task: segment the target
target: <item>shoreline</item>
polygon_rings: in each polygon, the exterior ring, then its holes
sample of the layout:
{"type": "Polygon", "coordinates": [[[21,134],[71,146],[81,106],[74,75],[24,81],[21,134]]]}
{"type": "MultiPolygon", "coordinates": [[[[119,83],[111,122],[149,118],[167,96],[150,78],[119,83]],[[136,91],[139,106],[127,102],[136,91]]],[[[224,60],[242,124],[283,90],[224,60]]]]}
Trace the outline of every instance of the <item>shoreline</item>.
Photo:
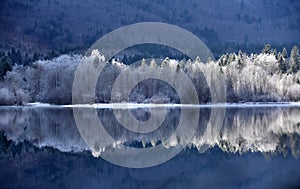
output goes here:
{"type": "Polygon", "coordinates": [[[73,104],[65,105],[53,104],[45,103],[36,102],[32,103],[29,103],[25,105],[0,105],[0,110],[1,108],[16,107],[49,107],[56,108],[54,107],[61,108],[86,108],[103,109],[107,108],[114,109],[124,109],[147,108],[175,108],[179,107],[184,108],[214,108],[247,107],[300,107],[300,102],[253,102],[231,103],[219,103],[213,104],[209,103],[205,104],[167,104],[135,103],[106,103],[84,104],[73,104]]]}

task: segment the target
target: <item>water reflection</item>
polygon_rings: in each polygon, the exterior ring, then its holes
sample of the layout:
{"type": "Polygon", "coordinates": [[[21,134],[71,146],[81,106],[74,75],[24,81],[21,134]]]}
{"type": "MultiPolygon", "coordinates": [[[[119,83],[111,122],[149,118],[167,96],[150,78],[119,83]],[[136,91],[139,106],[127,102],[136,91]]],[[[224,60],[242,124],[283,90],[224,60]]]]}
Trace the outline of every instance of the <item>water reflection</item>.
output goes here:
{"type": "MultiPolygon", "coordinates": [[[[108,144],[107,140],[103,143],[99,142],[96,146],[91,146],[86,139],[93,133],[97,132],[90,129],[93,122],[86,125],[86,133],[83,133],[80,129],[76,127],[72,108],[52,107],[0,107],[0,129],[8,139],[17,143],[27,141],[31,144],[37,147],[43,147],[48,146],[64,152],[75,152],[92,151],[97,156],[112,149],[120,149],[124,147],[145,149],[155,147],[160,145],[166,149],[170,149],[180,146],[185,147],[196,147],[202,154],[209,148],[216,146],[227,152],[237,152],[241,153],[252,152],[260,152],[266,154],[273,154],[282,153],[286,156],[290,147],[293,157],[298,157],[300,149],[300,108],[295,106],[259,107],[240,107],[235,106],[226,108],[226,113],[222,127],[216,127],[210,124],[210,119],[217,119],[211,115],[212,109],[217,107],[187,108],[190,114],[194,112],[200,112],[199,117],[198,125],[191,140],[187,140],[188,136],[193,121],[193,116],[184,119],[184,130],[180,130],[180,135],[174,134],[181,119],[183,108],[167,108],[165,119],[156,121],[162,124],[151,132],[140,133],[129,129],[120,124],[120,120],[124,123],[128,124],[127,116],[122,116],[122,110],[118,108],[118,111],[108,108],[93,109],[89,108],[79,108],[86,120],[89,119],[90,113],[83,113],[85,112],[94,111],[112,140],[108,144]],[[190,142],[186,145],[186,141],[190,142]]],[[[150,112],[148,108],[131,109],[130,112],[138,121],[146,121],[155,117],[151,115],[160,115],[160,108],[151,108],[150,112]]]]}

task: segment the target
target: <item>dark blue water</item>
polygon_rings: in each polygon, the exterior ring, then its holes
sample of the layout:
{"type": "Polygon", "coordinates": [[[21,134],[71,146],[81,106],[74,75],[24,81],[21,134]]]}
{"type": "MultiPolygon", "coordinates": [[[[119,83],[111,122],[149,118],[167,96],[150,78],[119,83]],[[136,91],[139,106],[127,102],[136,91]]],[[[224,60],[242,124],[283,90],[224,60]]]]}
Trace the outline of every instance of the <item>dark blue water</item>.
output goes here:
{"type": "MultiPolygon", "coordinates": [[[[300,108],[296,106],[256,107],[236,107],[226,107],[226,113],[220,130],[211,130],[210,135],[206,135],[212,112],[212,108],[200,108],[199,124],[190,145],[186,146],[179,154],[164,163],[149,168],[128,168],[120,166],[92,155],[91,150],[76,126],[73,113],[71,108],[51,107],[0,107],[0,128],[1,132],[0,147],[0,188],[279,188],[300,188],[300,162],[299,158],[300,144],[300,108]],[[200,141],[205,135],[208,136],[200,146],[200,141]],[[207,149],[202,147],[207,145],[207,149]]],[[[142,141],[147,144],[144,148],[151,148],[150,141],[163,134],[176,129],[181,110],[176,109],[168,110],[168,114],[162,126],[164,128],[149,135],[134,135],[119,126],[113,127],[116,123],[112,110],[107,108],[95,110],[98,116],[111,136],[127,145],[130,140],[132,148],[143,148],[142,141]]],[[[134,110],[132,114],[139,119],[146,121],[149,117],[149,109],[134,110]]],[[[119,150],[120,148],[107,146],[106,150],[119,150]]],[[[163,144],[172,150],[172,145],[163,144]]],[[[160,140],[156,139],[158,146],[160,140]]],[[[186,122],[187,128],[190,122],[186,122]]]]}

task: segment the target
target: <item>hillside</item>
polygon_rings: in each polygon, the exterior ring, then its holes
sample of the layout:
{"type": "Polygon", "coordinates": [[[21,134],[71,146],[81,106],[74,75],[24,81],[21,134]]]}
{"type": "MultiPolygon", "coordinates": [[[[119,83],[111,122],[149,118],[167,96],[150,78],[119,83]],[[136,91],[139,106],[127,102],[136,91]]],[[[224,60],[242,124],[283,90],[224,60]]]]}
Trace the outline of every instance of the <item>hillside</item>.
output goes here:
{"type": "Polygon", "coordinates": [[[61,0],[3,0],[0,4],[0,51],[7,51],[14,47],[24,53],[46,53],[53,50],[59,52],[59,54],[76,51],[84,51],[99,38],[105,34],[119,27],[138,22],[151,21],[163,22],[176,25],[190,31],[196,35],[206,43],[216,55],[234,51],[242,50],[248,52],[256,52],[262,48],[264,43],[269,43],[276,47],[289,46],[296,44],[300,42],[300,3],[296,0],[290,0],[286,1],[276,0],[213,0],[209,1],[199,0],[189,0],[185,1],[177,0],[172,1],[162,0],[145,1],[141,0],[132,1],[128,0],[117,1],[103,0],[99,1],[93,0],[79,0],[75,1],[61,0]]]}

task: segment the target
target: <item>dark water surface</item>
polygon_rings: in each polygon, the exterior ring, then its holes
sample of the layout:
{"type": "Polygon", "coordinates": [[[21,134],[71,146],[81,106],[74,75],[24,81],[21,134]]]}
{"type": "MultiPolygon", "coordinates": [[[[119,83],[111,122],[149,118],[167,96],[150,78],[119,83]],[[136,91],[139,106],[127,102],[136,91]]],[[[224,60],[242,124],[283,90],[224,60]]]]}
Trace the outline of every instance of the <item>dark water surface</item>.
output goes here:
{"type": "Polygon", "coordinates": [[[147,107],[141,108],[131,107],[79,108],[52,106],[0,107],[0,188],[217,188],[300,188],[300,123],[300,105],[231,105],[224,107],[203,106],[199,107],[147,107]],[[166,161],[147,168],[128,168],[120,166],[127,157],[130,165],[135,165],[141,162],[147,163],[166,156],[166,154],[182,147],[178,154],[166,161]],[[134,130],[135,123],[129,117],[128,111],[137,121],[146,122],[157,116],[151,120],[160,125],[149,132],[140,133],[134,130]],[[127,149],[151,150],[161,145],[162,150],[152,156],[150,152],[145,156],[136,156],[127,149]],[[95,127],[92,116],[96,116],[111,139],[104,141],[105,136],[95,127]],[[192,138],[188,137],[189,131],[195,127],[192,138]],[[81,114],[74,119],[73,111],[81,114]],[[112,160],[119,163],[112,163],[111,157],[116,158],[116,153],[119,158],[112,160]],[[182,122],[185,129],[180,130],[182,122]],[[189,114],[184,118],[185,113],[189,114]],[[196,127],[192,126],[197,123],[196,127]]]}

